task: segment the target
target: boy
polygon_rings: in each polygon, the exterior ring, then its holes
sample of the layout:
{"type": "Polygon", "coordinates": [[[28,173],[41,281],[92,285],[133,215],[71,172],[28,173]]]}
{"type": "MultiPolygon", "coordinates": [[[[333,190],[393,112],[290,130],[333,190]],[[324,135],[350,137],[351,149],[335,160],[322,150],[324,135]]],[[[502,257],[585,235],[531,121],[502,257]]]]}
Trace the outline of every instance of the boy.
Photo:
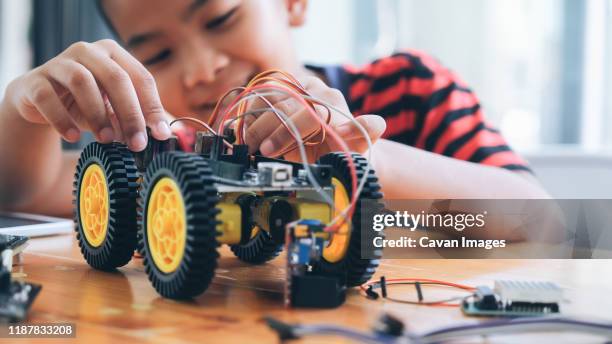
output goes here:
{"type": "MultiPolygon", "coordinates": [[[[405,53],[382,59],[364,67],[306,68],[300,63],[291,44],[290,28],[302,25],[306,17],[307,0],[101,0],[100,7],[123,44],[108,40],[92,43],[76,43],[55,58],[15,80],[9,86],[0,106],[0,205],[15,210],[68,216],[72,210],[71,200],[72,180],[78,153],[61,151],[60,138],[73,142],[79,139],[81,130],[90,130],[99,142],[123,141],[135,152],[146,147],[145,127],[151,127],[153,137],[164,140],[171,135],[167,113],[178,117],[187,115],[206,120],[220,96],[230,88],[243,85],[258,72],[270,69],[280,69],[295,75],[312,95],[353,113],[375,142],[372,164],[378,175],[386,198],[546,198],[546,194],[530,174],[525,163],[508,148],[500,134],[485,122],[477,99],[463,83],[429,57],[415,53],[405,53]]],[[[291,136],[272,114],[264,114],[249,125],[246,138],[252,151],[260,150],[264,155],[272,155],[292,143],[291,136]]],[[[353,151],[364,152],[365,141],[353,125],[341,116],[334,114],[331,123],[353,151]]],[[[302,133],[310,132],[313,122],[299,105],[291,100],[276,99],[274,105],[288,113],[302,133]]],[[[294,151],[286,158],[297,159],[294,151]]]]}

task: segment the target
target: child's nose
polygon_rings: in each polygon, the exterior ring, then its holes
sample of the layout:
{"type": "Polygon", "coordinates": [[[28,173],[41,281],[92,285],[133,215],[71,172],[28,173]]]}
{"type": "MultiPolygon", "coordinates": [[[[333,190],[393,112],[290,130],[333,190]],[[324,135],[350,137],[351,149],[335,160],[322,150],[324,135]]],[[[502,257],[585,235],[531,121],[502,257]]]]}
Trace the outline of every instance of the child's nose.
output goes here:
{"type": "Polygon", "coordinates": [[[214,82],[221,71],[229,64],[229,60],[228,56],[213,47],[201,43],[196,45],[194,44],[189,51],[184,54],[183,65],[183,82],[187,89],[194,87],[200,83],[209,84],[214,82]]]}

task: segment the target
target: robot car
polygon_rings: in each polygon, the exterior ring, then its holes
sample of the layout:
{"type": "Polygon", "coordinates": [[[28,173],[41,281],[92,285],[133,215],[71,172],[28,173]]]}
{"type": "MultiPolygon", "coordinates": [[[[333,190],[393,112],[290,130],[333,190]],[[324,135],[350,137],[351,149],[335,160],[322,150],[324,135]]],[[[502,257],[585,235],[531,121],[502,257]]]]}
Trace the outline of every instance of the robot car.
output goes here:
{"type": "MultiPolygon", "coordinates": [[[[212,281],[217,264],[219,246],[226,243],[239,260],[253,264],[262,264],[276,257],[286,246],[288,267],[285,301],[293,306],[335,307],[343,302],[346,288],[362,285],[375,273],[381,253],[376,251],[374,257],[362,258],[361,251],[363,230],[380,236],[362,223],[364,209],[360,206],[363,200],[379,201],[382,197],[374,170],[369,170],[351,218],[341,224],[335,232],[325,232],[322,228],[350,204],[352,193],[348,157],[343,153],[331,153],[322,157],[306,171],[304,164],[250,154],[246,145],[233,144],[229,136],[198,132],[194,152],[181,152],[176,136],[163,142],[150,137],[148,146],[143,152],[132,153],[121,143],[103,144],[93,142],[84,148],[76,169],[74,185],[75,228],[81,252],[89,265],[100,270],[111,270],[127,264],[137,251],[143,257],[146,273],[156,291],[164,297],[175,299],[193,298],[203,293],[212,281]],[[333,201],[333,206],[322,199],[321,192],[326,192],[333,201]],[[318,185],[313,185],[312,176],[318,185]]],[[[353,153],[352,158],[358,177],[363,179],[367,164],[366,158],[353,153]]]]}

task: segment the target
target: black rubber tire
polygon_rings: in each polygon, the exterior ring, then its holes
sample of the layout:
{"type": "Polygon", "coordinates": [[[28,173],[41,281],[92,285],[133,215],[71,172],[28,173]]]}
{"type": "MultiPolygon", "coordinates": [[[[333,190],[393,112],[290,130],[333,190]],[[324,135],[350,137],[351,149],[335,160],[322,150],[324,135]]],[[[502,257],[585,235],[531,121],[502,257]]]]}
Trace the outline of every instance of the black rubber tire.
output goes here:
{"type": "MultiPolygon", "coordinates": [[[[382,250],[376,250],[372,251],[373,259],[361,259],[362,239],[362,230],[367,230],[368,242],[376,236],[382,236],[382,232],[375,232],[366,225],[362,227],[362,202],[368,201],[367,212],[376,212],[383,208],[379,200],[383,197],[374,171],[370,170],[364,187],[357,201],[355,210],[352,219],[352,229],[346,256],[338,262],[332,263],[327,261],[323,258],[312,267],[314,272],[338,277],[349,287],[359,286],[368,281],[374,274],[382,257],[382,250]]],[[[343,153],[331,153],[319,158],[318,164],[332,166],[332,176],[340,181],[344,186],[350,198],[352,196],[350,171],[347,156],[343,153]]],[[[367,160],[359,154],[353,153],[352,155],[357,171],[358,183],[366,171],[367,160]]]]}
{"type": "Polygon", "coordinates": [[[139,209],[140,227],[140,245],[143,251],[145,270],[153,286],[160,295],[173,299],[188,299],[201,294],[207,289],[213,278],[219,255],[217,251],[218,244],[216,227],[218,223],[216,216],[220,211],[216,206],[219,200],[212,178],[212,172],[206,161],[199,156],[180,152],[167,152],[159,155],[153,160],[147,169],[144,177],[139,209]],[[165,273],[158,269],[153,260],[148,243],[146,226],[147,222],[147,207],[151,191],[156,182],[163,177],[170,177],[177,183],[182,194],[186,213],[186,239],[184,255],[177,269],[170,273],[165,273]]]}
{"type": "Polygon", "coordinates": [[[137,245],[137,217],[138,173],[133,156],[126,146],[118,143],[106,144],[101,144],[93,142],[85,147],[78,161],[76,169],[73,193],[74,217],[77,238],[82,254],[90,266],[102,270],[112,270],[129,262],[137,245]],[[99,247],[92,247],[85,238],[80,220],[80,208],[78,196],[84,172],[92,164],[98,164],[103,169],[107,183],[109,198],[109,218],[106,237],[99,247]]]}
{"type": "Polygon", "coordinates": [[[251,238],[246,244],[232,245],[231,244],[230,249],[239,260],[252,264],[263,264],[277,257],[282,251],[284,245],[276,243],[272,238],[269,233],[261,229],[252,240],[251,238]]]}

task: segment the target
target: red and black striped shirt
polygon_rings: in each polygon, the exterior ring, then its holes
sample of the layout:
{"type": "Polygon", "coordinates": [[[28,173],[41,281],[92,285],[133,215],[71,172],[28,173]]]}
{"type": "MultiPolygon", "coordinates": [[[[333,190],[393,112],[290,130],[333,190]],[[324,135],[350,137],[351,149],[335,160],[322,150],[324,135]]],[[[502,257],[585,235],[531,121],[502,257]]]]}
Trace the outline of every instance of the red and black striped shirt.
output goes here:
{"type": "MultiPolygon", "coordinates": [[[[387,139],[453,158],[513,170],[530,171],[527,163],[510,148],[501,134],[485,120],[479,100],[463,81],[428,55],[413,50],[396,54],[373,62],[362,67],[346,66],[307,67],[326,77],[330,87],[338,89],[343,93],[351,111],[356,116],[367,114],[376,114],[384,117],[387,123],[387,130],[382,137],[387,139]]],[[[183,149],[190,151],[195,140],[195,134],[192,130],[176,131],[183,149]]]]}
{"type": "Polygon", "coordinates": [[[362,67],[346,66],[308,67],[325,75],[331,87],[339,89],[344,95],[352,112],[356,116],[367,114],[376,114],[384,117],[387,123],[387,129],[383,136],[387,139],[446,156],[467,161],[514,170],[530,171],[527,163],[511,150],[499,131],[494,128],[485,120],[479,100],[463,81],[428,55],[415,51],[407,51],[377,60],[362,67]]]}

